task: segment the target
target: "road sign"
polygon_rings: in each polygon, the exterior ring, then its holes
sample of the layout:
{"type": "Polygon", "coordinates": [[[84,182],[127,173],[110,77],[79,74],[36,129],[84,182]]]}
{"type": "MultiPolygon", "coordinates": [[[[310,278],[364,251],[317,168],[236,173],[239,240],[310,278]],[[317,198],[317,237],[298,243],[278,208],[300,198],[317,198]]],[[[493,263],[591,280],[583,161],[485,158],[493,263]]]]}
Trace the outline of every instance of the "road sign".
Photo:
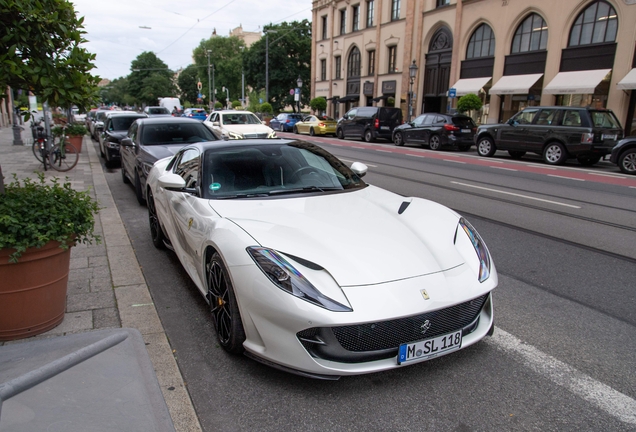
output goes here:
{"type": "Polygon", "coordinates": [[[295,94],[295,90],[294,89],[290,89],[289,93],[290,95],[294,95],[295,94]]]}
{"type": "Polygon", "coordinates": [[[450,88],[448,92],[448,96],[451,98],[455,98],[456,96],[456,89],[454,88],[450,88]]]}
{"type": "Polygon", "coordinates": [[[200,90],[202,89],[202,83],[199,81],[197,84],[197,89],[200,90]]]}
{"type": "Polygon", "coordinates": [[[202,98],[203,95],[200,93],[199,92],[197,97],[199,98],[202,98]]]}

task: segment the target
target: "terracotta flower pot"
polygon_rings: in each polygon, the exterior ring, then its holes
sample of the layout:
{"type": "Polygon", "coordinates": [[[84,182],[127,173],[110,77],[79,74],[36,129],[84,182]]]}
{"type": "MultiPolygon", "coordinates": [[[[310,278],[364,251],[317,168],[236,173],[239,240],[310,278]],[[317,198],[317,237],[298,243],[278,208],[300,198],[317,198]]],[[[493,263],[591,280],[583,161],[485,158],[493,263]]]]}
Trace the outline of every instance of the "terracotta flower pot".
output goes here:
{"type": "Polygon", "coordinates": [[[82,146],[83,136],[68,136],[67,138],[69,143],[73,145],[77,150],[79,152],[83,151],[82,150],[82,146]]]}
{"type": "Polygon", "coordinates": [[[30,248],[25,251],[16,263],[10,263],[8,257],[15,250],[9,249],[0,249],[0,340],[4,341],[24,338],[40,334],[49,330],[60,324],[63,320],[66,306],[66,298],[70,261],[70,249],[64,250],[59,247],[60,242],[50,242],[41,248],[30,248]]]}

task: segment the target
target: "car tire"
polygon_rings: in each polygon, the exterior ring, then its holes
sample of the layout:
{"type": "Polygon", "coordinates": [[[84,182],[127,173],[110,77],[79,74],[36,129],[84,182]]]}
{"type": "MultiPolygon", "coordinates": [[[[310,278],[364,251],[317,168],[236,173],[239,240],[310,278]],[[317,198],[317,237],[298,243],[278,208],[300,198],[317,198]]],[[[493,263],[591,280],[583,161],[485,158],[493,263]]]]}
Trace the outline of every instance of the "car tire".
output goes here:
{"type": "Polygon", "coordinates": [[[126,175],[124,165],[122,161],[121,166],[121,172],[122,180],[124,184],[129,184],[130,182],[130,181],[126,175]]]}
{"type": "Polygon", "coordinates": [[[394,138],[393,140],[395,145],[398,146],[403,146],[404,144],[403,136],[401,132],[397,132],[394,134],[394,138]]]}
{"type": "Polygon", "coordinates": [[[102,147],[101,143],[98,143],[98,145],[100,152],[100,156],[105,159],[106,157],[102,147]]]}
{"type": "Polygon", "coordinates": [[[151,190],[148,188],[148,197],[147,202],[149,222],[151,237],[154,246],[158,249],[165,249],[165,244],[164,242],[166,238],[164,233],[159,222],[153,195],[151,190]]]}
{"type": "Polygon", "coordinates": [[[145,205],[146,201],[143,196],[143,193],[139,175],[138,172],[135,172],[135,192],[137,200],[140,205],[145,205]]]}
{"type": "Polygon", "coordinates": [[[367,129],[364,134],[363,137],[364,141],[368,143],[370,143],[374,141],[374,139],[373,132],[369,129],[367,129]]]}
{"type": "Polygon", "coordinates": [[[313,127],[311,127],[309,133],[310,136],[315,136],[315,132],[313,127]]]}
{"type": "Polygon", "coordinates": [[[293,127],[293,131],[295,134],[299,134],[299,132],[296,126],[293,127]]]}
{"type": "Polygon", "coordinates": [[[441,142],[439,136],[437,135],[432,135],[429,139],[429,148],[432,150],[439,150],[441,146],[441,142]]]}
{"type": "Polygon", "coordinates": [[[344,133],[342,129],[343,128],[338,128],[336,132],[337,137],[342,140],[346,139],[345,138],[344,133]]]}
{"type": "Polygon", "coordinates": [[[578,155],[577,160],[582,166],[592,166],[599,162],[601,158],[600,156],[579,156],[578,155]]]}
{"type": "Polygon", "coordinates": [[[496,151],[496,147],[492,139],[488,137],[483,137],[478,140],[477,145],[477,153],[481,156],[485,157],[489,157],[493,156],[496,151]]]}
{"type": "Polygon", "coordinates": [[[225,351],[232,354],[242,354],[244,351],[243,343],[245,340],[245,334],[235,294],[233,288],[231,280],[224,264],[219,254],[216,251],[211,257],[207,265],[208,298],[210,305],[210,311],[219,342],[225,351]]]}
{"type": "Polygon", "coordinates": [[[283,124],[280,124],[279,129],[280,132],[285,132],[285,129],[283,124]]]}
{"type": "Polygon", "coordinates": [[[520,159],[527,153],[524,151],[517,151],[509,150],[508,152],[512,159],[520,159]]]}
{"type": "Polygon", "coordinates": [[[623,152],[620,156],[618,160],[618,165],[620,169],[623,173],[632,175],[636,175],[636,148],[632,148],[623,152]]]}
{"type": "Polygon", "coordinates": [[[564,164],[567,158],[567,152],[565,148],[562,143],[556,142],[552,142],[547,144],[543,152],[543,158],[546,163],[550,165],[560,165],[564,164]]]}

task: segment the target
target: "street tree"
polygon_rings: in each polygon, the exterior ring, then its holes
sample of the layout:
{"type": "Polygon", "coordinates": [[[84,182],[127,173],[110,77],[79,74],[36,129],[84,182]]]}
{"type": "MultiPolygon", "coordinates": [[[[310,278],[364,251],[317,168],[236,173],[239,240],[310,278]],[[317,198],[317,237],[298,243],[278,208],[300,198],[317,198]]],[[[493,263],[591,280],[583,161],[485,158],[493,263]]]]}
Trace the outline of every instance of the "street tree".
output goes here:
{"type": "MultiPolygon", "coordinates": [[[[177,82],[180,92],[181,103],[189,102],[192,105],[197,104],[197,96],[199,92],[197,86],[198,82],[200,81],[201,69],[192,63],[184,69],[179,75],[177,82]]],[[[207,91],[200,91],[205,94],[207,100],[207,91]]]]}
{"type": "MultiPolygon", "coordinates": [[[[264,31],[276,31],[269,34],[268,60],[269,92],[270,102],[276,112],[283,110],[285,106],[295,105],[294,96],[290,94],[290,89],[296,88],[298,76],[302,79],[303,83],[301,90],[301,105],[307,105],[310,100],[311,28],[311,22],[304,20],[289,23],[285,22],[275,25],[271,24],[264,27],[264,31]]],[[[246,82],[253,88],[266,89],[266,38],[262,37],[259,41],[255,42],[243,55],[246,82]]]]}
{"type": "Polygon", "coordinates": [[[319,114],[323,113],[326,109],[327,107],[327,103],[326,98],[322,97],[319,97],[312,99],[309,104],[311,108],[315,113],[319,114]]]}
{"type": "Polygon", "coordinates": [[[136,59],[131,62],[131,68],[132,72],[128,76],[128,91],[135,99],[138,104],[157,105],[157,97],[171,97],[176,95],[176,87],[172,81],[173,73],[162,60],[161,60],[152,52],[142,52],[136,59]]]}
{"type": "Polygon", "coordinates": [[[97,84],[100,78],[89,73],[94,67],[95,56],[80,45],[88,41],[83,37],[86,33],[83,29],[84,17],[78,18],[72,2],[65,0],[0,0],[0,88],[10,87],[30,91],[51,105],[66,108],[77,105],[82,111],[94,104],[98,96],[97,84]]]}
{"type": "MultiPolygon", "coordinates": [[[[241,93],[242,52],[245,46],[244,42],[235,36],[225,37],[214,35],[210,38],[202,41],[193,51],[193,56],[202,84],[202,89],[201,93],[205,94],[207,99],[210,88],[214,100],[214,89],[208,79],[208,50],[210,51],[209,56],[210,64],[214,71],[214,85],[218,90],[216,94],[216,99],[222,101],[223,105],[227,105],[226,97],[226,92],[221,90],[223,87],[228,88],[230,99],[236,99],[241,93]]],[[[212,78],[212,72],[209,77],[212,78]]]]}
{"type": "Polygon", "coordinates": [[[108,105],[115,104],[119,106],[128,105],[134,105],[135,101],[128,91],[128,81],[127,77],[122,77],[114,80],[100,89],[100,98],[103,103],[108,105]]]}

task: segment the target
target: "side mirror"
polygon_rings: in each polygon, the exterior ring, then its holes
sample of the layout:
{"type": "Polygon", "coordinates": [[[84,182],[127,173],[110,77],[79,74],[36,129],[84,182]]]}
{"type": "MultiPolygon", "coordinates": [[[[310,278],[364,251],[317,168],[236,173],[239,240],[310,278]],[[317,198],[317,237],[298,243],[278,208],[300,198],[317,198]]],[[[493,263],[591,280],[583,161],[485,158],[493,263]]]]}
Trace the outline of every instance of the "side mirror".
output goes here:
{"type": "Polygon", "coordinates": [[[512,126],[516,126],[518,123],[512,118],[508,120],[507,123],[508,124],[512,126]]]}
{"type": "Polygon", "coordinates": [[[121,146],[128,147],[133,147],[134,145],[131,139],[129,138],[123,138],[120,143],[121,146]]]}
{"type": "Polygon", "coordinates": [[[365,176],[367,172],[368,168],[367,165],[364,164],[360,162],[354,162],[351,166],[351,170],[361,178],[365,176]]]}
{"type": "Polygon", "coordinates": [[[220,123],[218,121],[214,121],[213,123],[212,121],[212,125],[218,127],[220,126],[220,123]]]}
{"type": "Polygon", "coordinates": [[[186,185],[184,179],[180,176],[176,174],[172,173],[167,173],[159,177],[157,181],[160,187],[172,191],[183,191],[186,185]]]}

